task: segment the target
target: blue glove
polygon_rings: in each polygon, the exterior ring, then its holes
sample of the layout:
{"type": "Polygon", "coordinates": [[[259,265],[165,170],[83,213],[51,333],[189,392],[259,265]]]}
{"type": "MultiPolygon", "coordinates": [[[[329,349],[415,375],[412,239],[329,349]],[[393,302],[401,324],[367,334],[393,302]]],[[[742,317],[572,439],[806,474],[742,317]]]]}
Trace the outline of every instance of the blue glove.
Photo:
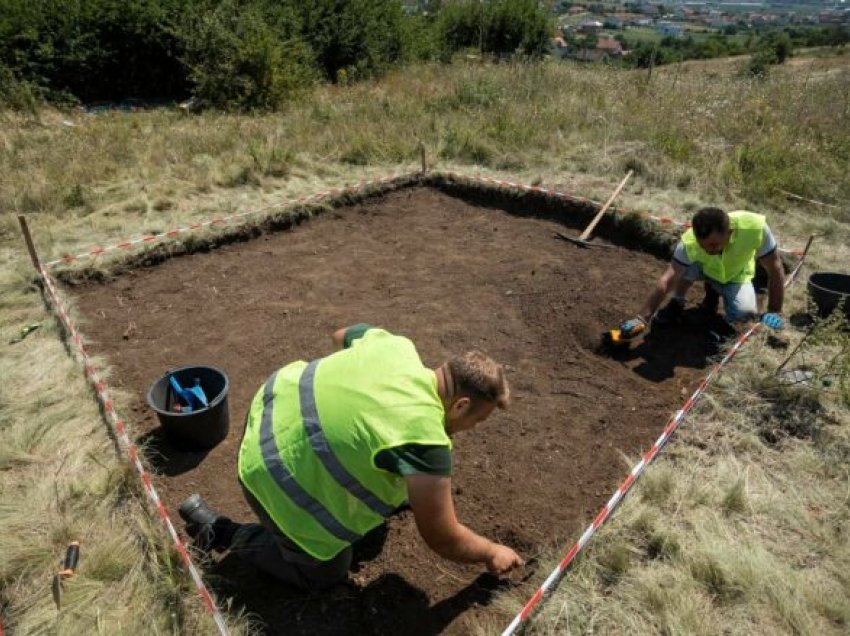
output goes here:
{"type": "Polygon", "coordinates": [[[780,314],[776,313],[767,313],[762,316],[761,322],[768,327],[774,330],[780,330],[784,325],[784,320],[780,314]]]}
{"type": "Polygon", "coordinates": [[[646,321],[641,317],[636,317],[622,323],[620,326],[620,330],[623,338],[629,339],[638,336],[646,330],[646,321]]]}

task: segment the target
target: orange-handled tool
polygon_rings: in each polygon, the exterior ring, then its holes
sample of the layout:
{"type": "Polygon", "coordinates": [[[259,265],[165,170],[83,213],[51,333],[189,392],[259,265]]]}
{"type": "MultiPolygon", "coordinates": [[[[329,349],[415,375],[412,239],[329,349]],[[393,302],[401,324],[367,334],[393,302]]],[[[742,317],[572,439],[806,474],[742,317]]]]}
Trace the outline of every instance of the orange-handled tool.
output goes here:
{"type": "Polygon", "coordinates": [[[79,561],[80,545],[79,541],[73,541],[67,546],[64,560],[62,563],[62,569],[54,575],[52,587],[53,598],[58,610],[61,606],[62,584],[64,580],[72,577],[75,573],[79,561]]]}

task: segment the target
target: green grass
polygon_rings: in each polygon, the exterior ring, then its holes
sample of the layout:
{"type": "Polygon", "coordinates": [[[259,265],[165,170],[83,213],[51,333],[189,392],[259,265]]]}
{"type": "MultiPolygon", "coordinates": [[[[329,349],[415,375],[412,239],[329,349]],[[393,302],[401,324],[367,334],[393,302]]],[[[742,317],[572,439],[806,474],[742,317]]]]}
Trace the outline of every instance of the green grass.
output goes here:
{"type": "MultiPolygon", "coordinates": [[[[628,168],[637,173],[619,199],[622,205],[683,219],[704,204],[766,212],[785,246],[800,247],[810,232],[819,233],[810,261],[814,269],[847,269],[850,219],[850,70],[846,56],[795,58],[759,82],[740,77],[740,59],[673,65],[653,72],[592,68],[574,64],[414,66],[353,87],[323,86],[277,115],[185,114],[169,110],[91,115],[75,112],[0,113],[0,392],[0,620],[18,633],[210,633],[210,625],[156,522],[149,516],[135,476],[116,454],[78,367],[63,349],[53,320],[46,314],[19,237],[15,213],[26,213],[45,259],[219,214],[257,208],[348,182],[418,168],[418,142],[424,142],[433,166],[543,184],[603,201],[628,168]],[[82,536],[84,549],[79,576],[69,582],[65,608],[57,614],[47,586],[67,540],[82,536]],[[17,345],[5,344],[32,322],[42,327],[17,345]],[[835,206],[817,206],[786,198],[782,190],[835,206]]],[[[538,633],[842,633],[848,628],[850,594],[846,463],[850,457],[850,428],[844,387],[815,395],[822,408],[806,415],[795,396],[776,391],[769,376],[783,356],[757,340],[737,359],[573,570],[534,625],[538,633]],[[808,417],[803,436],[766,434],[808,417]]],[[[523,587],[498,600],[505,611],[480,624],[481,632],[497,631],[534,590],[523,587]]],[[[799,354],[815,367],[840,354],[839,336],[833,334],[799,354]]],[[[792,311],[804,308],[804,286],[799,283],[788,301],[792,311]]],[[[116,254],[94,264],[107,272],[126,256],[116,254]]],[[[250,629],[242,618],[233,618],[235,631],[250,629]]]]}
{"type": "Polygon", "coordinates": [[[639,42],[658,43],[664,38],[654,27],[632,27],[622,32],[629,42],[639,42]]]}

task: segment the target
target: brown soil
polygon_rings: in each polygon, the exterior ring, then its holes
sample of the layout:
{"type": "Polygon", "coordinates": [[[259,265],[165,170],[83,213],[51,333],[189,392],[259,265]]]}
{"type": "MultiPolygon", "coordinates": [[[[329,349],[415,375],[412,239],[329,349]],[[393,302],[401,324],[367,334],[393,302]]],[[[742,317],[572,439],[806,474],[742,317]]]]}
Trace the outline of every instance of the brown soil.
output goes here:
{"type": "MultiPolygon", "coordinates": [[[[180,500],[199,491],[213,507],[237,520],[253,520],[237,484],[235,462],[247,404],[269,374],[289,361],[329,354],[329,334],[338,327],[359,322],[383,326],[414,340],[425,363],[435,366],[451,353],[477,346],[508,366],[514,397],[513,407],[456,440],[454,484],[458,517],[477,532],[509,544],[530,558],[546,546],[564,546],[574,540],[628,471],[622,453],[634,458],[651,444],[706,362],[698,337],[675,331],[615,359],[597,354],[598,336],[637,308],[664,264],[654,257],[623,249],[582,249],[556,238],[555,232],[575,233],[550,220],[517,217],[495,208],[471,204],[429,188],[411,188],[328,213],[292,229],[131,271],[106,283],[90,283],[72,289],[92,351],[105,355],[114,370],[112,384],[132,394],[132,413],[151,448],[150,462],[158,469],[157,486],[175,520],[180,500]],[[231,430],[228,438],[209,453],[181,453],[170,447],[143,399],[148,386],[168,368],[186,364],[211,364],[225,369],[230,379],[231,430]]],[[[435,557],[417,535],[410,512],[403,512],[358,547],[351,582],[324,596],[304,596],[237,562],[232,556],[213,566],[217,589],[257,615],[269,633],[305,634],[468,633],[469,623],[495,611],[486,607],[494,590],[508,584],[522,584],[530,595],[545,573],[529,567],[502,582],[483,574],[480,567],[457,565],[435,557]]]]}

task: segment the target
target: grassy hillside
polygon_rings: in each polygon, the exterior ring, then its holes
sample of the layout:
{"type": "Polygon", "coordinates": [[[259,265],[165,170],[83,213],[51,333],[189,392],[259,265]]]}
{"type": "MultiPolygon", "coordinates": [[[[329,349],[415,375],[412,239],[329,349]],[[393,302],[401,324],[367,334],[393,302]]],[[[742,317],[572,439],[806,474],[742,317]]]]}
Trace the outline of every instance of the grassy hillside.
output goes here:
{"type": "MultiPolygon", "coordinates": [[[[810,232],[818,232],[810,264],[817,269],[846,269],[850,258],[850,56],[796,58],[760,82],[739,76],[740,60],[690,63],[641,72],[558,64],[415,66],[366,84],[320,87],[279,114],[250,116],[219,113],[189,115],[166,109],[132,112],[38,111],[30,115],[0,112],[0,348],[0,622],[20,633],[150,633],[209,633],[210,625],[154,522],[146,515],[135,477],[116,455],[77,366],[67,356],[35,287],[13,213],[28,214],[44,257],[55,257],[222,212],[250,209],[343,183],[417,166],[420,140],[437,167],[484,172],[604,199],[627,168],[637,174],[620,199],[623,205],[683,218],[706,203],[766,212],[786,247],[801,247],[810,232]],[[80,570],[58,615],[50,599],[49,580],[69,538],[87,537],[80,570]],[[42,327],[17,345],[7,344],[30,322],[42,327]],[[805,203],[787,193],[826,204],[805,203]]],[[[722,633],[842,633],[850,621],[850,567],[847,460],[850,456],[847,382],[804,392],[778,389],[770,376],[783,355],[758,341],[735,363],[565,581],[534,627],[542,633],[722,633]]],[[[799,355],[818,370],[849,371],[847,334],[825,333],[799,355]]],[[[539,579],[499,601],[509,611],[520,607],[539,579]]],[[[805,308],[804,285],[798,285],[789,299],[789,314],[805,308]]],[[[481,630],[498,631],[508,614],[481,630]]],[[[233,618],[236,631],[247,629],[245,620],[233,618]]]]}

